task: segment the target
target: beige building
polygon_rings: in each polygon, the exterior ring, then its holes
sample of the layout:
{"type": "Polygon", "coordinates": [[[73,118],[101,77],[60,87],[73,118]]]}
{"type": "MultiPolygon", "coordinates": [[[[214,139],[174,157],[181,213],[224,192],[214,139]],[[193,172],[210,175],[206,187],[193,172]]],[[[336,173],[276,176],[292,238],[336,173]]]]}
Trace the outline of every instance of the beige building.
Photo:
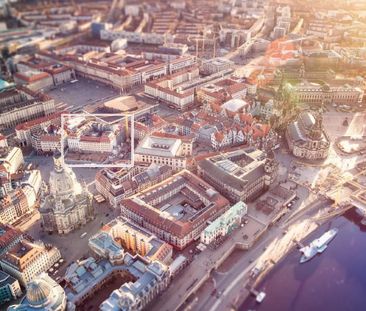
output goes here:
{"type": "Polygon", "coordinates": [[[89,239],[89,247],[97,254],[108,259],[113,263],[122,263],[125,252],[127,252],[133,256],[137,254],[151,262],[158,261],[168,265],[172,261],[173,250],[172,246],[165,242],[159,239],[150,232],[145,229],[140,227],[120,216],[103,227],[101,231],[89,239]]]}
{"type": "Polygon", "coordinates": [[[20,218],[30,211],[30,207],[28,203],[27,198],[25,194],[22,189],[18,189],[13,191],[0,200],[0,222],[8,224],[12,224],[16,222],[20,218]]]}
{"type": "Polygon", "coordinates": [[[22,146],[28,146],[32,145],[32,147],[37,149],[41,147],[37,143],[41,144],[40,133],[45,133],[43,129],[48,127],[51,125],[57,127],[61,127],[61,115],[67,112],[64,111],[58,112],[39,118],[28,121],[17,125],[15,128],[16,135],[19,142],[22,146]],[[38,140],[34,143],[33,140],[38,140]]]}
{"type": "Polygon", "coordinates": [[[55,106],[54,99],[52,99],[46,95],[38,92],[37,94],[30,90],[25,88],[17,88],[19,89],[3,92],[0,96],[0,126],[9,127],[14,127],[20,123],[29,121],[36,118],[49,115],[55,112],[55,106]]]}
{"type": "Polygon", "coordinates": [[[17,172],[20,167],[24,162],[23,154],[21,149],[17,147],[9,147],[2,149],[0,147],[0,171],[4,171],[10,174],[15,174],[13,173],[17,172]]]}
{"type": "Polygon", "coordinates": [[[360,104],[362,102],[364,91],[357,87],[352,86],[348,84],[340,85],[327,85],[329,84],[321,85],[316,83],[312,83],[305,81],[292,87],[294,92],[297,94],[299,102],[311,104],[320,104],[322,103],[327,104],[348,105],[352,106],[356,104],[360,104]]]}
{"type": "Polygon", "coordinates": [[[135,150],[135,162],[152,163],[160,165],[168,165],[174,169],[172,170],[179,170],[187,167],[187,157],[192,156],[192,147],[193,143],[191,138],[185,139],[182,135],[180,138],[174,137],[170,137],[170,135],[165,135],[161,133],[154,133],[143,138],[135,150]]]}
{"type": "Polygon", "coordinates": [[[14,81],[15,81],[17,85],[23,85],[33,91],[45,91],[49,89],[54,85],[52,76],[49,73],[45,72],[37,71],[33,70],[33,71],[18,72],[14,74],[14,81]]]}
{"type": "Polygon", "coordinates": [[[146,164],[144,165],[136,165],[129,169],[106,168],[101,170],[96,174],[95,181],[96,190],[107,199],[114,208],[117,208],[121,200],[161,181],[172,175],[172,168],[167,165],[159,166],[155,164],[146,164]]]}
{"type": "Polygon", "coordinates": [[[19,182],[19,186],[15,190],[11,187],[8,189],[6,189],[4,197],[0,201],[0,222],[11,224],[15,222],[22,217],[32,210],[37,202],[38,196],[41,186],[41,175],[39,170],[33,170],[24,172],[22,178],[19,182]]]}
{"type": "Polygon", "coordinates": [[[178,109],[182,110],[186,109],[189,105],[193,103],[195,98],[194,90],[191,88],[185,90],[179,87],[179,84],[190,81],[198,77],[199,77],[199,71],[197,67],[190,69],[186,69],[166,77],[150,82],[145,85],[144,92],[149,95],[164,101],[172,105],[178,109]]]}
{"type": "Polygon", "coordinates": [[[52,267],[61,257],[60,251],[56,247],[44,245],[41,241],[33,243],[26,240],[23,240],[18,243],[4,255],[0,259],[1,268],[10,275],[17,279],[24,286],[39,274],[46,271],[52,267]]]}

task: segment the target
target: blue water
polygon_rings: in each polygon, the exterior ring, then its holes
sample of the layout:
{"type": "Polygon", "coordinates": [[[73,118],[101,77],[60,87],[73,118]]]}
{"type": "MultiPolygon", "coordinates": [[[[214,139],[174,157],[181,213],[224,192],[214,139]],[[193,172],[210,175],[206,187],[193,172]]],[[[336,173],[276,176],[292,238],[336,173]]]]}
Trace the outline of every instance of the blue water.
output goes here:
{"type": "Polygon", "coordinates": [[[360,224],[360,217],[352,210],[344,215],[320,227],[305,240],[305,245],[331,228],[335,227],[339,228],[339,232],[323,254],[317,256],[307,263],[299,264],[300,254],[298,250],[294,250],[267,275],[257,289],[267,294],[265,300],[259,305],[253,297],[248,298],[238,310],[243,311],[251,310],[264,311],[366,311],[366,227],[360,224]]]}

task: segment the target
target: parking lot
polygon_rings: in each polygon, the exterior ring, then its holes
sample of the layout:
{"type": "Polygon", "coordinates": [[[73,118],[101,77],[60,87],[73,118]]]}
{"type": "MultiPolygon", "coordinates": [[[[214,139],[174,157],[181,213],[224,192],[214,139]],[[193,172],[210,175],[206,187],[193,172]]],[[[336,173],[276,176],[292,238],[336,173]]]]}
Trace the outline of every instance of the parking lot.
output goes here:
{"type": "Polygon", "coordinates": [[[68,105],[69,109],[74,109],[78,107],[82,107],[98,101],[104,101],[109,99],[115,97],[119,96],[119,91],[111,87],[101,83],[83,78],[78,78],[78,82],[74,83],[66,83],[61,85],[54,89],[47,92],[46,93],[55,99],[56,104],[63,102],[68,105]]]}

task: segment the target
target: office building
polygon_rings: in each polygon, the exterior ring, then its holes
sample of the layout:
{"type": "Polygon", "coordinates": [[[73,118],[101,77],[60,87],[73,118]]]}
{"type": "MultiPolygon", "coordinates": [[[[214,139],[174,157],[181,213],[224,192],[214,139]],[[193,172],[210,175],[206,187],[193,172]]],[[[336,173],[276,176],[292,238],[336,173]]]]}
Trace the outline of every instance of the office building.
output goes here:
{"type": "Polygon", "coordinates": [[[26,240],[21,240],[4,255],[0,259],[0,264],[3,271],[4,271],[19,281],[21,285],[25,286],[29,282],[41,273],[46,271],[52,267],[61,257],[60,251],[55,247],[50,245],[46,245],[40,241],[32,243],[26,240]]]}
{"type": "Polygon", "coordinates": [[[150,231],[158,237],[178,249],[182,249],[199,237],[201,232],[205,227],[206,222],[211,221],[220,216],[229,206],[228,200],[218,193],[214,188],[192,173],[186,170],[182,170],[164,181],[145,190],[127,199],[121,200],[121,211],[124,216],[144,228],[150,231]]]}
{"type": "Polygon", "coordinates": [[[6,302],[19,298],[22,294],[22,293],[18,280],[17,280],[5,272],[4,271],[0,271],[0,305],[6,302]]]}
{"type": "Polygon", "coordinates": [[[220,154],[209,157],[203,160],[198,163],[198,172],[201,177],[213,186],[222,194],[233,202],[241,201],[246,202],[254,199],[264,192],[274,181],[277,176],[278,164],[273,158],[269,157],[261,150],[253,148],[249,148],[244,150],[243,149],[220,154]]]}

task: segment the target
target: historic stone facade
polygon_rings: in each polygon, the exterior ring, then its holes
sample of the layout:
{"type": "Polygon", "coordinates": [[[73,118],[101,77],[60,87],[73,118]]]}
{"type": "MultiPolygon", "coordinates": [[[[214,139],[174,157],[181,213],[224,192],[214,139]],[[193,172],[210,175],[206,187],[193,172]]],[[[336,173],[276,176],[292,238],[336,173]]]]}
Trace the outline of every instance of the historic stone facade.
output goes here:
{"type": "Polygon", "coordinates": [[[315,113],[307,111],[301,113],[297,119],[288,126],[286,133],[286,138],[290,149],[296,157],[304,158],[310,160],[325,159],[328,155],[330,144],[330,140],[328,135],[324,129],[322,123],[322,117],[320,113],[315,113]]]}
{"type": "Polygon", "coordinates": [[[48,232],[56,232],[60,234],[66,234],[83,225],[84,225],[94,217],[94,211],[92,205],[92,195],[85,189],[78,182],[74,173],[69,167],[62,165],[61,160],[59,156],[55,156],[54,159],[55,164],[54,171],[51,171],[49,183],[49,190],[46,195],[44,195],[40,210],[43,225],[43,229],[48,232]]]}

